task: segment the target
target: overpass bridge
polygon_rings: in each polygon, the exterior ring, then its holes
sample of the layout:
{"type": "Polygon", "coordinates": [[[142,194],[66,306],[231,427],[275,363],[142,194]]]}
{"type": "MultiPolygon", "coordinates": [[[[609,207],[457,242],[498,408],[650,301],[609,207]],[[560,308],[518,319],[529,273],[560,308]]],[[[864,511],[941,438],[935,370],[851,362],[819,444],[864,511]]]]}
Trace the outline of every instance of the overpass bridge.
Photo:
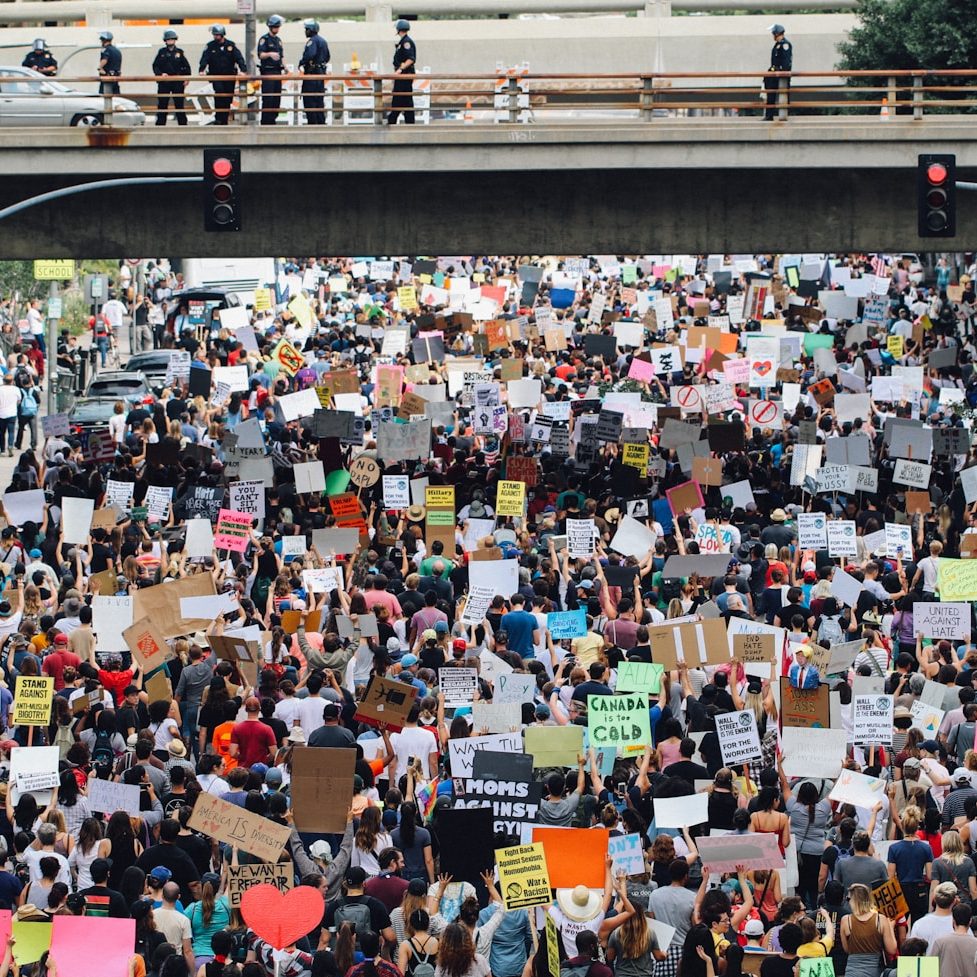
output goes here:
{"type": "MultiPolygon", "coordinates": [[[[248,256],[262,254],[597,253],[926,250],[916,230],[915,177],[919,152],[955,152],[960,181],[977,177],[977,130],[968,116],[935,112],[972,107],[977,71],[933,79],[922,72],[896,80],[870,72],[843,96],[830,98],[811,79],[795,73],[788,108],[784,91],[779,122],[758,118],[757,76],[726,76],[723,89],[736,93],[749,83],[750,95],[728,94],[723,102],[688,76],[531,77],[538,101],[527,116],[514,98],[501,123],[467,124],[447,110],[495,89],[495,76],[435,77],[443,118],[429,125],[217,126],[68,129],[0,128],[0,207],[54,189],[107,178],[201,175],[204,148],[236,145],[242,152],[243,219],[240,233],[204,234],[202,192],[193,184],[164,184],[95,191],[41,205],[0,221],[0,258],[113,257],[122,254],[177,253],[186,256],[248,256]],[[664,90],[674,99],[662,108],[657,95],[664,90]],[[878,107],[891,93],[887,116],[878,107]],[[597,110],[592,98],[610,96],[597,110]]],[[[977,210],[966,193],[958,195],[958,242],[977,241],[977,210]]],[[[374,78],[376,116],[382,115],[385,77],[374,78]]]]}

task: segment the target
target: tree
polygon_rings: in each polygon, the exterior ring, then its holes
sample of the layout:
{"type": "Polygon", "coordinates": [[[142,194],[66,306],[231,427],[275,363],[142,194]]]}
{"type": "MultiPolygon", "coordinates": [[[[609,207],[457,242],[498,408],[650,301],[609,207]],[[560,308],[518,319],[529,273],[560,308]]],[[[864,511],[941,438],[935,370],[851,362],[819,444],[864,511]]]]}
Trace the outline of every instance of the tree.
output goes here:
{"type": "Polygon", "coordinates": [[[35,281],[33,274],[33,263],[29,261],[0,261],[0,295],[9,296],[16,292],[23,301],[38,297],[46,293],[48,283],[35,281]]]}
{"type": "Polygon", "coordinates": [[[890,70],[894,73],[908,69],[967,69],[977,64],[977,33],[973,26],[977,17],[977,0],[858,0],[855,11],[859,24],[851,33],[848,41],[839,45],[839,70],[890,70]]]}

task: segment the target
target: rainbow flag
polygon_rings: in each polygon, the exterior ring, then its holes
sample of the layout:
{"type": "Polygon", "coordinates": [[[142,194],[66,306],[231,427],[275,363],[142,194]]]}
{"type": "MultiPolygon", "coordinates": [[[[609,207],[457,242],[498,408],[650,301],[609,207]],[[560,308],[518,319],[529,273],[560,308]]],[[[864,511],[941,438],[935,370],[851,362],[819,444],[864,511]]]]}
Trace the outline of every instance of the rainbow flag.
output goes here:
{"type": "Polygon", "coordinates": [[[417,803],[419,812],[424,820],[428,820],[434,808],[435,803],[437,799],[437,791],[440,781],[439,779],[435,779],[420,787],[415,789],[415,796],[417,803]]]}

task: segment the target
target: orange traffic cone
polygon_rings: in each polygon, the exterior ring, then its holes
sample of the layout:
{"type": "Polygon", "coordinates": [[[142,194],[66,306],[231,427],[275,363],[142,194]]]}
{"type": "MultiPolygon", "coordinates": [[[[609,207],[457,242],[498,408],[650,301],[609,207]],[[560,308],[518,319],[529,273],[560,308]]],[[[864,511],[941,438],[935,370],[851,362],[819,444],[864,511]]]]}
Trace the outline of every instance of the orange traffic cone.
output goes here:
{"type": "Polygon", "coordinates": [[[474,123],[474,119],[472,111],[472,105],[470,100],[467,100],[463,120],[465,125],[471,125],[474,123]]]}
{"type": "Polygon", "coordinates": [[[883,96],[882,100],[882,104],[880,114],[880,118],[884,121],[888,121],[890,116],[889,111],[888,100],[886,96],[883,96]]]}

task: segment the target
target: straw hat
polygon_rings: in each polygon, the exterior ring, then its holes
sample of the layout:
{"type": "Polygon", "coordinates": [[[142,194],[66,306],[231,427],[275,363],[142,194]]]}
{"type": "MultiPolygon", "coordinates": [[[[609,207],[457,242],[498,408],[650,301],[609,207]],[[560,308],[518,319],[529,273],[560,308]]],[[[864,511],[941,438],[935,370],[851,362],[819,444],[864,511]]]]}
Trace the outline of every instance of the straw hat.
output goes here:
{"type": "Polygon", "coordinates": [[[426,514],[426,509],[424,505],[412,504],[406,511],[407,518],[409,521],[418,522],[424,521],[426,514]]]}
{"type": "Polygon", "coordinates": [[[594,890],[580,884],[573,888],[557,889],[556,894],[556,900],[560,909],[566,917],[576,922],[586,922],[597,917],[603,902],[603,890],[594,890]]]}

